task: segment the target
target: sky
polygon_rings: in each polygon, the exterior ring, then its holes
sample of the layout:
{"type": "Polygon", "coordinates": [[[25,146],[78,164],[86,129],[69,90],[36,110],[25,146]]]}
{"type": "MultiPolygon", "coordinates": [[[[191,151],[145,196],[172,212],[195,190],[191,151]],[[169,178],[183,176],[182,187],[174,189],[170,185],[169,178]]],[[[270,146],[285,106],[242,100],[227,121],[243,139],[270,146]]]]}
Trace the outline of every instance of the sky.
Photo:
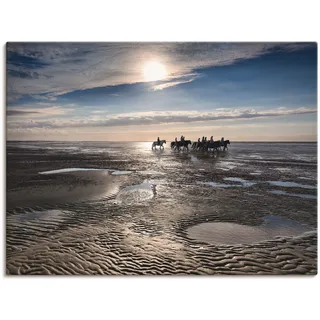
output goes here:
{"type": "Polygon", "coordinates": [[[8,43],[6,60],[7,76],[7,140],[111,141],[154,141],[159,137],[171,141],[182,135],[187,139],[195,140],[203,136],[229,139],[233,141],[317,141],[317,43],[240,43],[160,43],[8,43]]]}

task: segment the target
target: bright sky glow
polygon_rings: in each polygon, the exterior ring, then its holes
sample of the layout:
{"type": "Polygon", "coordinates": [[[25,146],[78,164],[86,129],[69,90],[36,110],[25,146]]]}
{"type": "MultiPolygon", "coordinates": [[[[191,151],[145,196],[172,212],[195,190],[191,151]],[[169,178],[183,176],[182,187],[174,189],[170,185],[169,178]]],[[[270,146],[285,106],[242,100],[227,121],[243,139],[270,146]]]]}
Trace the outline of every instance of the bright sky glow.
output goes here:
{"type": "Polygon", "coordinates": [[[150,61],[145,64],[143,72],[144,72],[144,75],[145,81],[156,81],[164,79],[167,75],[166,69],[164,65],[156,61],[150,61]]]}

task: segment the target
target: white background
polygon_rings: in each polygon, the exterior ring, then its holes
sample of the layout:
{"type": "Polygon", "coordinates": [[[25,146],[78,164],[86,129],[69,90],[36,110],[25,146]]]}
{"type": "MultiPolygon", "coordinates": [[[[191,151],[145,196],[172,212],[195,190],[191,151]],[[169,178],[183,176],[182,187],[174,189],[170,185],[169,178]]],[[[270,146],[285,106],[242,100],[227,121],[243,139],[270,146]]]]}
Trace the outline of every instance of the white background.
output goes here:
{"type": "Polygon", "coordinates": [[[2,128],[1,205],[3,215],[1,220],[3,235],[0,239],[1,256],[0,315],[2,319],[120,319],[275,319],[316,319],[319,314],[318,299],[319,295],[319,277],[279,277],[246,276],[240,277],[231,276],[195,277],[69,277],[12,277],[5,276],[5,180],[6,176],[5,161],[5,42],[10,41],[319,41],[319,15],[315,1],[220,1],[123,1],[59,1],[16,1],[1,2],[0,32],[1,36],[1,74],[2,128]]]}

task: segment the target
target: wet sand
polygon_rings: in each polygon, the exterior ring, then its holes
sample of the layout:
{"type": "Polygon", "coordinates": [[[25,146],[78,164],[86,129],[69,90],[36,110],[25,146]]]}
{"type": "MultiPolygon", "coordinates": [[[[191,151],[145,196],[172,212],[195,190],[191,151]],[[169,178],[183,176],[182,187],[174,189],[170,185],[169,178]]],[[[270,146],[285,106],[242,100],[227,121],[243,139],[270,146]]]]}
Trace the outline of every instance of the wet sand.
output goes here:
{"type": "Polygon", "coordinates": [[[73,153],[62,144],[61,148],[46,149],[42,147],[30,148],[31,143],[25,147],[10,144],[7,148],[7,206],[6,229],[6,274],[169,274],[317,274],[317,211],[316,162],[305,159],[279,159],[275,156],[268,158],[262,153],[246,153],[235,147],[214,157],[210,154],[173,152],[167,148],[164,152],[150,150],[148,144],[139,144],[126,148],[121,145],[107,145],[86,151],[83,145],[73,153]],[[243,232],[259,229],[270,216],[275,218],[265,237],[263,233],[247,235],[245,241],[229,241],[243,232]],[[216,234],[210,223],[236,227],[228,237],[220,227],[223,236],[218,243],[211,240],[216,234]],[[70,168],[99,169],[105,170],[71,171],[42,174],[48,171],[70,168]],[[197,228],[201,236],[190,233],[191,228],[197,228]],[[289,225],[280,225],[284,221],[290,221],[289,225]],[[295,233],[290,232],[294,225],[295,233]]]}

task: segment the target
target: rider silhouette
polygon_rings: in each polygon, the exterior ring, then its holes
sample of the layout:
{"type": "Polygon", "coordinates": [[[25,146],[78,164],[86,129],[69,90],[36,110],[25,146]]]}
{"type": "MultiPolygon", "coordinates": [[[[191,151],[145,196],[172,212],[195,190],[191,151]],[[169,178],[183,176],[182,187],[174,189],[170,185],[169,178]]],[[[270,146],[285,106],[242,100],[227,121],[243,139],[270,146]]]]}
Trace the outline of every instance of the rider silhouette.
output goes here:
{"type": "Polygon", "coordinates": [[[182,135],[181,136],[181,142],[183,142],[185,137],[182,135]]]}
{"type": "Polygon", "coordinates": [[[158,145],[160,145],[160,140],[158,136],[157,141],[158,145]]]}
{"type": "Polygon", "coordinates": [[[213,137],[214,136],[211,136],[210,141],[210,143],[213,143],[214,142],[213,137]]]}

